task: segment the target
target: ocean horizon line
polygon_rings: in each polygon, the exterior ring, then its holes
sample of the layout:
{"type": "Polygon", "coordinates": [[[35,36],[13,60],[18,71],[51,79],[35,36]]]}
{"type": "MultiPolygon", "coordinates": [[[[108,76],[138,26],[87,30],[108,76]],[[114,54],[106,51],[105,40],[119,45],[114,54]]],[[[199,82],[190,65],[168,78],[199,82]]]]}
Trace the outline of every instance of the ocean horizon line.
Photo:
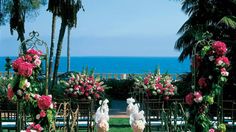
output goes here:
{"type": "MultiPolygon", "coordinates": [[[[178,58],[179,56],[69,56],[72,57],[83,57],[87,58],[92,57],[96,58],[97,57],[99,58],[104,57],[109,57],[120,58],[124,57],[125,58],[178,58]]],[[[18,57],[16,56],[0,56],[1,57],[18,57]]],[[[68,57],[66,56],[60,56],[63,57],[68,57]]]]}

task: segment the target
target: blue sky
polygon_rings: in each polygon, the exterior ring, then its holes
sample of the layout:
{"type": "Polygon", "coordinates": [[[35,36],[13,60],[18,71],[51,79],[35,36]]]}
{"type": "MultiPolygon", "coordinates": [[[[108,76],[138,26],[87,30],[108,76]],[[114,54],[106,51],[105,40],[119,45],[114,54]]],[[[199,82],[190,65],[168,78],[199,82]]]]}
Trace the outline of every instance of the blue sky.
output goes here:
{"type": "MultiPolygon", "coordinates": [[[[181,10],[181,3],[171,0],[83,0],[83,4],[86,12],[79,12],[78,17],[78,22],[77,27],[72,29],[71,36],[71,55],[74,56],[178,56],[181,52],[174,50],[174,44],[178,37],[176,34],[181,25],[186,21],[187,17],[181,10]]],[[[51,23],[51,13],[47,12],[45,5],[39,12],[38,17],[28,20],[25,25],[26,27],[26,38],[30,31],[35,30],[40,33],[40,37],[50,45],[51,23]]],[[[0,51],[0,56],[16,56],[18,48],[19,42],[16,41],[17,35],[15,31],[13,37],[10,33],[9,26],[8,24],[5,26],[0,26],[0,42],[1,46],[0,51]]],[[[66,56],[66,35],[64,40],[62,56],[66,56]]],[[[57,20],[57,26],[56,41],[59,32],[60,22],[60,17],[57,20]]]]}

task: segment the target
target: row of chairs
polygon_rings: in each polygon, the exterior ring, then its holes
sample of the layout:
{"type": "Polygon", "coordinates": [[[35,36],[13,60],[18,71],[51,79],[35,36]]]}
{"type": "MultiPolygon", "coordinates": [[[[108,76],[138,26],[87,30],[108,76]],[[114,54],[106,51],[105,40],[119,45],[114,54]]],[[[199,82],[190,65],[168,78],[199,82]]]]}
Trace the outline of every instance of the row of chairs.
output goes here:
{"type": "MultiPolygon", "coordinates": [[[[93,118],[94,110],[94,103],[92,100],[88,100],[64,101],[59,101],[58,99],[57,105],[56,118],[55,127],[56,125],[56,130],[65,131],[63,132],[72,131],[82,131],[93,132],[94,130],[94,122],[93,118]]],[[[16,129],[17,123],[16,125],[17,110],[6,110],[0,109],[0,131],[6,130],[7,131],[16,131],[16,129]]],[[[32,123],[34,121],[30,120],[26,120],[25,125],[26,126],[32,123]]]]}
{"type": "MultiPolygon", "coordinates": [[[[146,130],[147,131],[186,131],[188,130],[188,126],[186,123],[188,114],[185,108],[186,103],[185,103],[183,99],[173,99],[166,102],[162,100],[158,99],[144,99],[143,101],[146,114],[147,125],[146,130]]],[[[223,103],[223,120],[227,127],[229,131],[235,131],[236,129],[236,102],[232,100],[224,100],[223,103]]],[[[210,110],[210,115],[212,118],[212,122],[217,122],[217,107],[216,105],[211,107],[210,110]]]]}

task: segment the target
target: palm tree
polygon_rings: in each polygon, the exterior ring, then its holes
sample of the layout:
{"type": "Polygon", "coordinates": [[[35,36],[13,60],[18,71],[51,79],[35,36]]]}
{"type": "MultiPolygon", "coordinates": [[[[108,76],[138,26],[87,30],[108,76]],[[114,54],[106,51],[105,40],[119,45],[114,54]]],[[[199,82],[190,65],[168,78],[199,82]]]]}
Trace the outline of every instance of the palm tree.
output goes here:
{"type": "Polygon", "coordinates": [[[49,81],[48,79],[49,85],[49,89],[51,89],[51,84],[50,86],[51,82],[52,72],[53,62],[54,46],[55,35],[56,25],[56,16],[60,16],[61,12],[60,3],[62,3],[61,0],[49,0],[48,4],[48,8],[47,10],[51,12],[52,12],[52,24],[51,39],[50,49],[49,62],[49,81]]]}
{"type": "MultiPolygon", "coordinates": [[[[23,42],[25,39],[24,35],[25,31],[25,27],[24,26],[26,15],[31,17],[34,16],[35,16],[35,11],[40,8],[40,5],[44,5],[45,4],[45,0],[36,0],[32,1],[26,0],[0,0],[0,25],[4,25],[9,19],[10,21],[10,30],[12,35],[14,31],[15,30],[18,34],[18,38],[16,39],[21,41],[19,42],[23,42]]],[[[26,47],[24,43],[22,43],[21,47],[23,52],[26,52],[26,47]]]]}
{"type": "MultiPolygon", "coordinates": [[[[226,19],[222,19],[226,16],[235,16],[236,12],[235,10],[236,6],[235,2],[232,0],[223,0],[225,1],[217,0],[183,0],[182,5],[182,9],[188,16],[189,14],[189,19],[184,23],[180,29],[179,28],[178,34],[182,34],[181,35],[177,41],[176,40],[175,48],[182,51],[181,55],[179,56],[179,60],[182,61],[188,56],[191,56],[193,45],[200,39],[201,39],[202,34],[208,31],[214,34],[213,39],[217,39],[226,40],[233,37],[231,36],[236,33],[234,31],[223,24],[221,23],[226,19]]],[[[232,20],[231,22],[231,27],[232,25],[232,20]]]]}
{"type": "Polygon", "coordinates": [[[77,15],[78,11],[82,8],[82,5],[80,0],[65,0],[60,2],[61,6],[60,4],[61,8],[61,15],[60,15],[62,22],[61,21],[61,26],[59,34],[59,37],[57,45],[57,49],[55,62],[54,69],[53,77],[52,88],[53,88],[56,83],[56,79],[58,71],[58,69],[60,61],[60,57],[62,48],[62,44],[65,32],[67,26],[72,27],[76,26],[77,20],[77,15]]]}

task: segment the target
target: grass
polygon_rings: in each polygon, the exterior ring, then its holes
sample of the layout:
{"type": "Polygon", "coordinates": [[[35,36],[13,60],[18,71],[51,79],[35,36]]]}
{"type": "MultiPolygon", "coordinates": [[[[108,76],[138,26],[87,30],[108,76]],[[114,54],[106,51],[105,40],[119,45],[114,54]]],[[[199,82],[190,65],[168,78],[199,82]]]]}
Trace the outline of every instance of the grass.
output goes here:
{"type": "MultiPolygon", "coordinates": [[[[127,118],[111,118],[109,121],[109,125],[110,127],[109,132],[132,132],[132,130],[129,123],[129,119],[127,118]]],[[[3,132],[8,132],[4,130],[3,130],[3,132]]],[[[94,131],[96,132],[96,130],[94,131]]]]}
{"type": "Polygon", "coordinates": [[[111,118],[109,122],[110,127],[109,132],[132,132],[132,130],[129,123],[129,119],[127,118],[111,118]]]}

